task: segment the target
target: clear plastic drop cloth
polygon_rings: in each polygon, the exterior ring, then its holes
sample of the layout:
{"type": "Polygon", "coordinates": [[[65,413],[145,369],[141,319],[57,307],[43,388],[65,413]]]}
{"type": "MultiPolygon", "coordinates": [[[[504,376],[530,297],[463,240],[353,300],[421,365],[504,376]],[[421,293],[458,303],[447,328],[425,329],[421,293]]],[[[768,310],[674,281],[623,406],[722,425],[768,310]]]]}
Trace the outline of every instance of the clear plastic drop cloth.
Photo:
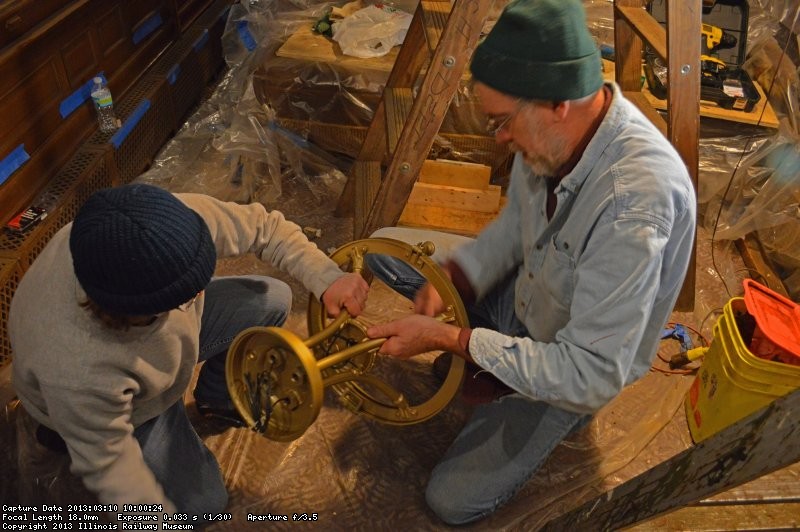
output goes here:
{"type": "MultiPolygon", "coordinates": [[[[201,192],[234,202],[259,202],[281,210],[326,252],[352,240],[352,220],[333,213],[392,66],[392,53],[363,64],[337,55],[334,45],[308,29],[339,3],[305,0],[252,0],[232,5],[222,41],[228,68],[213,90],[139,179],[175,191],[201,192]]],[[[270,521],[269,530],[294,530],[303,523],[293,522],[293,515],[318,515],[313,525],[330,530],[389,529],[448,530],[426,506],[424,493],[428,475],[470,415],[471,408],[458,397],[426,423],[407,426],[385,425],[345,409],[329,388],[319,416],[304,434],[292,442],[273,442],[247,429],[222,428],[198,415],[187,390],[188,411],[199,433],[219,461],[230,495],[230,520],[215,523],[210,530],[264,530],[265,524],[248,520],[248,514],[286,515],[289,522],[270,521]]],[[[696,345],[708,338],[717,312],[737,291],[744,272],[730,241],[756,231],[765,246],[786,259],[787,278],[798,277],[798,155],[795,114],[796,84],[787,76],[788,94],[771,94],[771,102],[782,103],[785,125],[777,137],[773,132],[702,139],[700,197],[702,217],[698,237],[696,309],[691,313],[674,313],[674,321],[690,325],[696,345]]],[[[467,530],[535,530],[558,515],[691,446],[681,405],[698,363],[671,372],[664,360],[681,348],[666,338],[649,374],[625,390],[593,418],[589,425],[560,444],[543,466],[508,504],[467,530]]],[[[16,448],[19,502],[81,502],[92,498],[68,472],[68,457],[52,453],[33,442],[31,421],[16,404],[6,407],[6,419],[18,427],[15,435],[0,431],[4,449],[16,448]]],[[[498,169],[509,155],[485,140],[484,118],[465,76],[434,146],[434,156],[489,163],[498,169]]],[[[308,294],[298,283],[252,256],[220,261],[216,275],[263,274],[284,278],[295,292],[294,306],[285,327],[303,338],[308,336],[305,313],[308,294]]],[[[613,44],[612,1],[586,0],[588,23],[598,44],[613,44]]],[[[368,308],[378,322],[410,312],[410,307],[384,286],[374,282],[368,308]]],[[[394,368],[407,378],[410,393],[435,391],[428,360],[412,360],[394,368]]],[[[753,17],[754,35],[769,34],[765,28],[789,16],[783,8],[763,2],[762,14],[753,17]]]]}

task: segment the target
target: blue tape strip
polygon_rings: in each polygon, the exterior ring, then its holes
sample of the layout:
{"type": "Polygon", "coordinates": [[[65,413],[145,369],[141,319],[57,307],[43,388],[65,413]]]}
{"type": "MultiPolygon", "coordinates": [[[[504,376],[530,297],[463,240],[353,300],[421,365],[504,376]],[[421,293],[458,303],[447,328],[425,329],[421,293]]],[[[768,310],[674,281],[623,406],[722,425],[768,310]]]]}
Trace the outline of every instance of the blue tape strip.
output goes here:
{"type": "Polygon", "coordinates": [[[230,5],[226,5],[221,11],[219,17],[219,18],[227,20],[228,15],[230,11],[231,7],[230,5]]]}
{"type": "Polygon", "coordinates": [[[207,29],[204,29],[200,37],[195,41],[193,45],[193,49],[198,52],[204,47],[207,42],[209,38],[209,34],[207,29]]]}
{"type": "Polygon", "coordinates": [[[297,145],[303,148],[307,149],[311,145],[308,140],[297,134],[279,125],[273,121],[269,121],[268,124],[268,129],[272,131],[276,131],[284,135],[297,145]]]}
{"type": "Polygon", "coordinates": [[[248,51],[252,52],[257,46],[256,42],[249,30],[247,21],[241,20],[236,22],[236,28],[240,39],[248,51]]]}
{"type": "Polygon", "coordinates": [[[160,26],[162,25],[163,21],[160,13],[156,13],[150,17],[134,32],[132,37],[134,46],[143,40],[160,26]]]}
{"type": "Polygon", "coordinates": [[[181,68],[179,64],[175,64],[169,71],[166,76],[167,80],[170,85],[174,85],[177,81],[178,77],[179,77],[181,72],[181,68]]]}
{"type": "Polygon", "coordinates": [[[106,84],[107,80],[102,72],[101,72],[89,79],[89,80],[61,102],[59,109],[62,119],[67,117],[86,101],[91,98],[91,90],[93,86],[93,77],[101,77],[106,84]]]}
{"type": "Polygon", "coordinates": [[[30,158],[29,154],[24,150],[24,144],[21,144],[0,162],[0,184],[4,183],[7,179],[11,175],[30,158]]]}
{"type": "Polygon", "coordinates": [[[150,101],[146,99],[140,103],[123,124],[111,137],[108,141],[113,145],[115,149],[118,149],[132,130],[138,123],[151,106],[150,101]]]}

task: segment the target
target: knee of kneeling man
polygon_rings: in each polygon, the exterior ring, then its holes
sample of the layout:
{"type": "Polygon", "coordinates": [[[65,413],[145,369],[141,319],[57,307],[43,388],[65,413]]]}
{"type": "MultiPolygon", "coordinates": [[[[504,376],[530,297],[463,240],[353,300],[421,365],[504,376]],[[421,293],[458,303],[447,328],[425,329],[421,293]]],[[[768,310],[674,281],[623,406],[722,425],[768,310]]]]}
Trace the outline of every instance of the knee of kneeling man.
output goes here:
{"type": "Polygon", "coordinates": [[[429,483],[426,492],[426,502],[429,507],[441,520],[450,525],[459,525],[471,522],[481,518],[483,514],[479,512],[472,511],[464,507],[463,501],[459,501],[454,495],[453,490],[438,486],[429,483]]]}

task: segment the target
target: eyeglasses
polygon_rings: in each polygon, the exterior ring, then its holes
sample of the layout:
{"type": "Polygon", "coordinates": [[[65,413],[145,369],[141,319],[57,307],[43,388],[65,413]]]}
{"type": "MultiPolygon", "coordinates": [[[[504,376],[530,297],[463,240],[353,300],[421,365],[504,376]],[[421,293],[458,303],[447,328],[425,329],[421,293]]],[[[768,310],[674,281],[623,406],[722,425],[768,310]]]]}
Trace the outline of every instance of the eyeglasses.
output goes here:
{"type": "Polygon", "coordinates": [[[183,312],[187,312],[194,304],[196,300],[203,292],[204,291],[199,291],[193,298],[186,302],[181,304],[177,307],[177,309],[183,312]]]}
{"type": "Polygon", "coordinates": [[[500,131],[504,130],[519,111],[521,107],[521,99],[517,99],[515,102],[515,108],[513,112],[503,117],[489,117],[486,124],[486,131],[489,135],[496,136],[500,131]]]}

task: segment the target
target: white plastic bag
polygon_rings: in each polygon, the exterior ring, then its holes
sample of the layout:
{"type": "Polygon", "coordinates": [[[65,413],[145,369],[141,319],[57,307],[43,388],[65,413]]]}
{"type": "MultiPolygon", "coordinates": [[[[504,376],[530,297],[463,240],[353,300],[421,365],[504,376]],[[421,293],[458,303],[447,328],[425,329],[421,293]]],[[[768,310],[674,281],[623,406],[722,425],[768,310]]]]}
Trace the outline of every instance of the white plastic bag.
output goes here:
{"type": "Polygon", "coordinates": [[[393,46],[401,44],[411,23],[412,15],[389,6],[382,6],[370,5],[351,14],[332,25],[333,39],[340,44],[343,54],[363,58],[369,58],[387,55],[393,46]]]}

